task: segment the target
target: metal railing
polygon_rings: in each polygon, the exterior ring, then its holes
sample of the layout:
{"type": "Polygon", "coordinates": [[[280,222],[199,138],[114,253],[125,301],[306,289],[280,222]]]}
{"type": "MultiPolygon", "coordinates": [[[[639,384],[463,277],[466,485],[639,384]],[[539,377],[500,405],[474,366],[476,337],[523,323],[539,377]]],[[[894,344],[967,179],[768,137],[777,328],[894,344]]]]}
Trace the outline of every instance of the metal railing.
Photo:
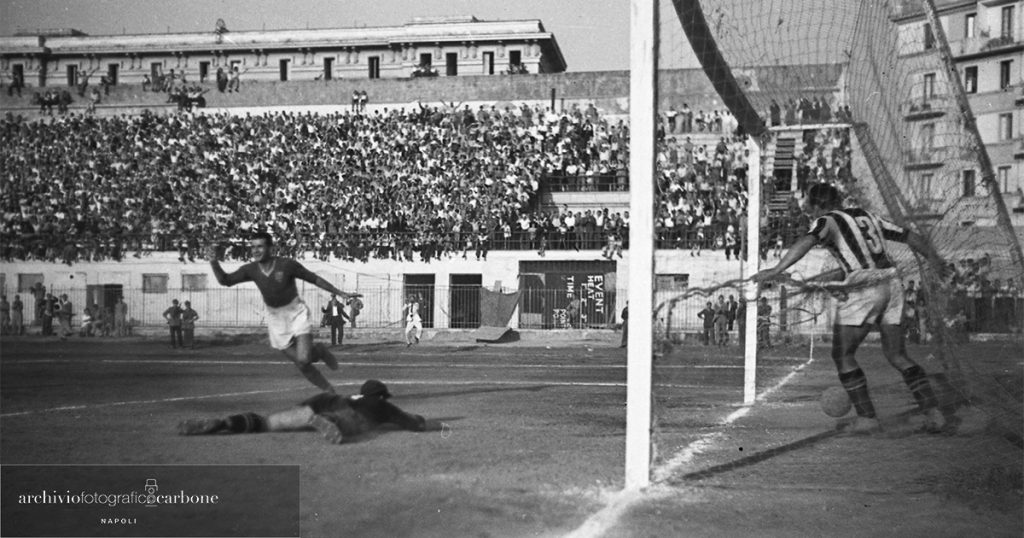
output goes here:
{"type": "MultiPolygon", "coordinates": [[[[199,316],[195,330],[207,333],[221,329],[248,329],[261,333],[266,327],[266,310],[259,291],[249,284],[236,287],[197,290],[169,289],[154,292],[127,288],[97,290],[77,288],[49,288],[55,298],[65,293],[73,305],[73,327],[78,330],[86,307],[95,304],[112,320],[113,304],[122,296],[126,302],[128,324],[134,328],[157,328],[167,326],[163,314],[173,299],[189,301],[199,316]]],[[[481,287],[472,285],[439,286],[405,285],[398,283],[394,286],[347,290],[362,293],[362,307],[347,328],[401,331],[406,326],[402,308],[411,293],[419,295],[424,329],[472,329],[481,325],[481,287]]],[[[558,330],[617,329],[621,327],[621,311],[627,299],[627,290],[621,289],[607,290],[601,287],[577,286],[574,290],[575,302],[566,289],[520,289],[517,307],[508,325],[524,329],[558,330]]],[[[655,336],[667,338],[702,332],[704,323],[698,314],[710,302],[717,306],[719,296],[725,299],[742,297],[739,289],[723,288],[705,291],[684,288],[655,290],[655,336]]],[[[780,288],[763,292],[773,310],[771,318],[772,333],[826,334],[831,331],[834,298],[826,294],[788,294],[780,288]]],[[[1024,326],[1024,296],[1010,297],[960,299],[968,306],[966,332],[1004,333],[1021,331],[1024,326]]],[[[330,295],[315,287],[301,282],[300,295],[312,312],[314,326],[320,326],[330,295]]],[[[25,324],[31,326],[41,313],[31,293],[6,291],[9,302],[17,294],[23,300],[25,324]]],[[[736,318],[733,322],[733,338],[743,322],[736,318]]],[[[345,310],[351,316],[353,307],[350,303],[345,310]]]]}
{"type": "Polygon", "coordinates": [[[554,174],[545,176],[540,184],[542,190],[547,190],[551,192],[611,192],[628,191],[630,183],[628,174],[620,176],[615,174],[596,174],[592,175],[580,174],[575,175],[565,174],[554,174]]]}

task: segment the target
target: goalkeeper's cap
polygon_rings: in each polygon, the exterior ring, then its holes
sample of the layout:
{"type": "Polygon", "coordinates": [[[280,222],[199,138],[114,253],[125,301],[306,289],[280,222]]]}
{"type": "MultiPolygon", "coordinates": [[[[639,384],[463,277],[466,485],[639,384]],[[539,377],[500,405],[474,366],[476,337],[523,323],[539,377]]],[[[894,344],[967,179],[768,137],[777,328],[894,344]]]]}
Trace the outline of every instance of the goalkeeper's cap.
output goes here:
{"type": "Polygon", "coordinates": [[[378,380],[372,380],[372,379],[365,382],[361,387],[360,394],[364,396],[378,396],[382,399],[387,399],[391,396],[385,384],[378,380]]]}

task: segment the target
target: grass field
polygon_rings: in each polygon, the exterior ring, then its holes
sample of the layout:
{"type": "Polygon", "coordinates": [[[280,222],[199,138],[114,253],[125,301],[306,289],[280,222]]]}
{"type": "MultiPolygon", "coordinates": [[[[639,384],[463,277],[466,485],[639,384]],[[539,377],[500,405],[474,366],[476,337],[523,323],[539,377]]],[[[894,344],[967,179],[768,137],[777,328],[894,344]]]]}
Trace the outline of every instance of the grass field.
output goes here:
{"type": "MultiPolygon", "coordinates": [[[[955,435],[919,434],[909,395],[875,346],[866,346],[862,358],[885,428],[882,434],[855,436],[835,433],[835,422],[818,409],[817,395],[837,382],[826,348],[792,347],[771,352],[759,362],[759,403],[740,407],[743,374],[737,349],[678,346],[656,361],[655,486],[639,495],[622,496],[625,417],[625,352],[610,341],[521,342],[501,345],[424,345],[408,348],[395,342],[349,344],[337,352],[343,368],[329,375],[343,391],[355,393],[366,378],[388,382],[397,405],[446,424],[440,432],[381,431],[339,446],[326,444],[315,432],[180,437],[174,431],[179,419],[254,411],[264,414],[293,405],[316,392],[284,358],[258,342],[209,345],[191,351],[172,350],[161,340],[49,340],[28,337],[3,341],[0,375],[0,457],[7,464],[298,464],[301,478],[299,522],[302,536],[786,536],[1020,536],[1023,531],[1020,446],[998,428],[990,410],[962,407],[963,424],[955,435]]],[[[1023,356],[1019,344],[979,344],[977,369],[992,378],[1011,379],[1018,398],[1023,356]]]]}

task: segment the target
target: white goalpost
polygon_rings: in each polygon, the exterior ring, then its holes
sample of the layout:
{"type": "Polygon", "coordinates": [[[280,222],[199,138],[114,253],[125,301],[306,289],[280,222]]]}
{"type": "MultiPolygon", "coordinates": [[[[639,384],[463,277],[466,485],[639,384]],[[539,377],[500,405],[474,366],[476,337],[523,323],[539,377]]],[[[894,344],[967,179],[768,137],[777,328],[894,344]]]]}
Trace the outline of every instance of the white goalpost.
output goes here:
{"type": "MultiPolygon", "coordinates": [[[[630,240],[628,304],[632,314],[627,321],[630,335],[627,345],[627,398],[626,405],[625,490],[636,490],[649,486],[651,470],[653,324],[654,300],[655,193],[656,159],[658,40],[658,2],[631,0],[630,105],[630,240]]],[[[747,279],[758,270],[760,259],[761,191],[761,144],[752,136],[746,143],[749,151],[748,178],[747,229],[745,238],[747,253],[742,278],[747,279]]],[[[748,281],[741,292],[746,301],[743,403],[750,406],[756,399],[757,307],[757,284],[748,281]]]]}
{"type": "MultiPolygon", "coordinates": [[[[745,280],[758,271],[760,259],[761,193],[761,159],[762,149],[760,143],[753,137],[748,137],[746,146],[749,151],[747,181],[748,185],[747,216],[747,233],[744,239],[746,247],[746,258],[741,276],[745,280]]],[[[746,406],[754,403],[756,396],[757,312],[757,283],[746,281],[741,292],[746,303],[745,320],[744,373],[743,401],[746,406]]]]}
{"type": "Polygon", "coordinates": [[[653,343],[652,339],[654,280],[654,195],[656,120],[657,116],[657,53],[658,3],[647,0],[630,0],[630,133],[630,241],[628,302],[631,314],[627,322],[630,335],[627,344],[627,383],[625,473],[625,490],[638,490],[650,484],[653,343]]]}

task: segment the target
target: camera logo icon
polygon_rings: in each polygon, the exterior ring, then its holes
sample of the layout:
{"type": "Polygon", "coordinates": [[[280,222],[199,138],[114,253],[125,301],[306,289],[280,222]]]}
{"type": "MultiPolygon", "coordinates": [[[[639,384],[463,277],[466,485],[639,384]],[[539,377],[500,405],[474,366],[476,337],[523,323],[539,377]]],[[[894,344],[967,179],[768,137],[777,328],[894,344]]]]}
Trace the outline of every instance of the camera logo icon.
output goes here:
{"type": "Polygon", "coordinates": [[[146,480],[145,488],[146,494],[146,507],[156,507],[156,497],[155,495],[159,488],[156,479],[151,478],[146,480]]]}

